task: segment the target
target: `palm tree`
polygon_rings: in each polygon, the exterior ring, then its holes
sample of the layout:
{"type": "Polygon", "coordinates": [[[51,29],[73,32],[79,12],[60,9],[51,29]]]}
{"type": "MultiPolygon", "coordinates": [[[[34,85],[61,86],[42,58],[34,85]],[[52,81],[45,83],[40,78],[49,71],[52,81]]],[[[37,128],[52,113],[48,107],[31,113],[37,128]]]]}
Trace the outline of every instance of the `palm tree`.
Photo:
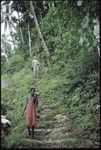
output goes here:
{"type": "Polygon", "coordinates": [[[49,59],[49,55],[50,57],[48,48],[45,42],[42,34],[40,29],[38,21],[36,15],[35,10],[33,4],[32,0],[31,2],[30,0],[30,5],[32,16],[33,14],[33,19],[34,19],[37,31],[38,31],[39,37],[41,39],[43,46],[47,59],[48,66],[50,64],[49,59]]]}
{"type": "Polygon", "coordinates": [[[4,23],[5,25],[5,32],[7,29],[7,27],[12,30],[13,27],[15,30],[14,22],[13,24],[12,17],[12,9],[10,7],[10,1],[9,3],[7,2],[4,3],[0,6],[2,6],[1,9],[2,10],[1,13],[1,23],[4,23]],[[5,7],[5,9],[2,8],[5,7]]]}
{"type": "Polygon", "coordinates": [[[28,22],[28,31],[29,43],[29,48],[30,58],[32,56],[31,51],[32,51],[31,48],[31,38],[30,29],[29,20],[28,22]]]}
{"type": "MultiPolygon", "coordinates": [[[[21,26],[19,26],[20,30],[21,37],[23,45],[25,43],[24,40],[23,34],[21,26]]],[[[21,19],[20,18],[19,11],[17,12],[18,16],[18,21],[20,25],[21,23],[21,19]]]]}
{"type": "Polygon", "coordinates": [[[31,56],[31,41],[30,26],[30,17],[27,11],[28,10],[24,8],[28,8],[27,5],[28,4],[23,2],[17,1],[13,1],[12,5],[12,9],[17,12],[18,17],[17,21],[18,25],[18,30],[19,28],[21,38],[22,44],[25,44],[24,35],[23,30],[25,27],[27,31],[28,29],[27,34],[28,32],[28,37],[29,41],[28,39],[29,50],[30,58],[31,56]]]}

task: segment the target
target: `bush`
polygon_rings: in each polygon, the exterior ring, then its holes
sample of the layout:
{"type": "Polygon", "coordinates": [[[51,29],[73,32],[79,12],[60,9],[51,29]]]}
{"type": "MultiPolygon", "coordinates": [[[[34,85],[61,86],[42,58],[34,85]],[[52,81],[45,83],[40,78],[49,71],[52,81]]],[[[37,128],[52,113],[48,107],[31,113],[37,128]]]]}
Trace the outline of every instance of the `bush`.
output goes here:
{"type": "Polygon", "coordinates": [[[24,62],[25,64],[23,57],[20,55],[16,55],[12,56],[9,60],[9,63],[5,63],[5,65],[2,69],[2,70],[4,73],[8,73],[12,74],[19,71],[24,67],[24,62]]]}

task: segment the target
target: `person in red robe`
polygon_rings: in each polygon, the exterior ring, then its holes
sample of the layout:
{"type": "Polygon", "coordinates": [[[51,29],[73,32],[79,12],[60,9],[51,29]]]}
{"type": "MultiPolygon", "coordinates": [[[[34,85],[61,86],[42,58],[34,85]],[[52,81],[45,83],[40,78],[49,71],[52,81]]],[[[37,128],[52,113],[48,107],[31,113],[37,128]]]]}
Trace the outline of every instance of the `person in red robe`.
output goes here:
{"type": "Polygon", "coordinates": [[[26,104],[24,109],[25,113],[25,115],[26,125],[29,133],[29,137],[33,137],[34,133],[34,130],[36,122],[36,106],[38,106],[38,101],[37,94],[35,92],[35,88],[31,88],[30,91],[30,93],[27,98],[26,104]]]}

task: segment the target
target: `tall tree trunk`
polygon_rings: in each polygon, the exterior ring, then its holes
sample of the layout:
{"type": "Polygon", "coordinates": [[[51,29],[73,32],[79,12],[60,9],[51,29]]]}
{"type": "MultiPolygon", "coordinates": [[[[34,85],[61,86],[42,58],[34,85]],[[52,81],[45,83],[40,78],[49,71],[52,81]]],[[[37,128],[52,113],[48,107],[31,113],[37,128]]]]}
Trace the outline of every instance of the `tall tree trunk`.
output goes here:
{"type": "Polygon", "coordinates": [[[39,11],[40,15],[40,20],[42,20],[42,15],[41,10],[39,11]]]}
{"type": "MultiPolygon", "coordinates": [[[[20,26],[20,31],[22,43],[24,44],[25,43],[24,40],[22,30],[20,26]]],[[[20,24],[20,20],[19,13],[18,11],[18,16],[19,22],[20,24]]]]}
{"type": "Polygon", "coordinates": [[[98,52],[99,58],[100,56],[100,48],[101,47],[97,46],[98,52]]]}
{"type": "Polygon", "coordinates": [[[52,5],[53,11],[55,9],[54,2],[53,0],[52,5]]]}
{"type": "Polygon", "coordinates": [[[5,52],[5,57],[8,64],[9,62],[8,57],[6,53],[5,52]]]}
{"type": "Polygon", "coordinates": [[[31,45],[31,41],[30,30],[29,21],[28,23],[28,32],[29,44],[29,50],[30,58],[32,56],[31,45]]]}
{"type": "Polygon", "coordinates": [[[48,2],[49,10],[50,8],[50,2],[48,2]]]}
{"type": "MultiPolygon", "coordinates": [[[[1,55],[3,54],[6,59],[7,62],[10,62],[8,61],[8,56],[6,50],[5,50],[5,45],[4,45],[5,39],[3,39],[4,40],[4,42],[3,41],[1,41],[1,55]]],[[[1,39],[2,40],[2,39],[1,39]]]]}
{"type": "Polygon", "coordinates": [[[20,30],[22,42],[24,45],[24,40],[22,30],[20,26],[20,30]]]}
{"type": "Polygon", "coordinates": [[[15,44],[16,46],[15,42],[15,39],[13,39],[14,51],[15,49],[15,44]]]}
{"type": "Polygon", "coordinates": [[[8,64],[9,62],[8,57],[5,50],[6,49],[2,49],[7,62],[8,64]]]}
{"type": "Polygon", "coordinates": [[[35,12],[34,7],[32,1],[30,1],[30,6],[32,14],[33,14],[36,27],[36,28],[38,32],[40,40],[41,39],[43,46],[47,59],[48,64],[49,66],[49,51],[47,46],[44,40],[39,26],[37,18],[35,12]]]}

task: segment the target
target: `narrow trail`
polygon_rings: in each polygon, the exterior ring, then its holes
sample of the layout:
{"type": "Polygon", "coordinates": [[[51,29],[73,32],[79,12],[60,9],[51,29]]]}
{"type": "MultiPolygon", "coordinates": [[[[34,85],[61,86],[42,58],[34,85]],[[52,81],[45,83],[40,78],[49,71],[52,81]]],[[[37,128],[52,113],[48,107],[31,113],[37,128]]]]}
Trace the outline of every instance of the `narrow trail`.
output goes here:
{"type": "MultiPolygon", "coordinates": [[[[58,108],[52,104],[51,105],[47,104],[45,100],[44,100],[40,94],[38,95],[39,99],[39,103],[37,111],[37,122],[36,124],[34,137],[35,138],[31,139],[26,138],[27,128],[26,130],[24,134],[25,134],[25,136],[22,140],[21,138],[21,142],[26,143],[27,143],[27,145],[23,147],[19,146],[19,148],[56,148],[88,148],[93,147],[95,148],[99,146],[99,143],[93,144],[93,141],[89,139],[85,139],[79,138],[76,137],[75,134],[72,129],[73,129],[74,124],[72,119],[71,119],[69,114],[67,113],[62,114],[58,112],[58,108]]],[[[35,86],[36,88],[37,89],[38,89],[37,85],[37,81],[35,86]]],[[[6,85],[5,88],[7,87],[6,85]]]]}
{"type": "Polygon", "coordinates": [[[46,117],[51,113],[52,109],[49,108],[43,101],[43,100],[39,102],[39,106],[41,110],[39,118],[37,118],[37,122],[36,126],[35,131],[34,139],[26,139],[27,142],[32,143],[33,143],[32,147],[45,148],[59,148],[60,146],[59,142],[66,140],[68,137],[68,140],[72,140],[71,136],[70,138],[70,134],[67,130],[65,124],[63,125],[65,126],[61,126],[61,124],[59,128],[58,120],[53,118],[52,120],[51,118],[51,120],[46,117]],[[60,135],[57,135],[58,133],[61,134],[61,137],[56,137],[60,135]]]}
{"type": "Polygon", "coordinates": [[[37,119],[37,125],[36,123],[34,138],[32,139],[28,139],[26,138],[21,140],[28,142],[31,147],[34,148],[71,148],[76,147],[74,148],[80,147],[80,145],[76,146],[76,144],[79,140],[82,144],[82,141],[85,148],[88,141],[92,146],[92,141],[87,139],[78,139],[75,137],[74,136],[72,130],[72,126],[69,118],[69,114],[59,114],[54,110],[58,109],[59,108],[53,108],[53,106],[49,106],[45,103],[44,99],[40,98],[39,97],[39,102],[38,111],[37,115],[39,116],[37,119]],[[54,117],[49,117],[50,115],[54,113],[54,111],[56,112],[55,113],[54,117]]]}

